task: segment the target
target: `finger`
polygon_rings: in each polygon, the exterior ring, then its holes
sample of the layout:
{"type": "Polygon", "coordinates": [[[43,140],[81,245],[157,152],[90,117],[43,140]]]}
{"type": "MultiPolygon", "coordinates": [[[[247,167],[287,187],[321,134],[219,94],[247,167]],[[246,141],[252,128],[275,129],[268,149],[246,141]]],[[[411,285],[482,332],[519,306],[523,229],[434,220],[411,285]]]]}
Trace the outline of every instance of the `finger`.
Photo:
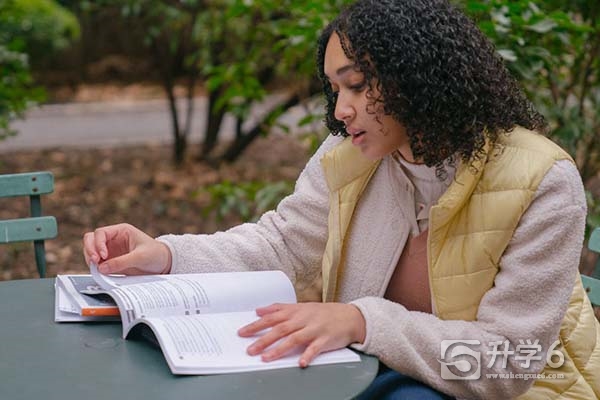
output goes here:
{"type": "Polygon", "coordinates": [[[139,262],[136,261],[137,257],[135,253],[128,253],[111,259],[103,262],[98,266],[99,271],[104,274],[116,274],[137,275],[141,275],[147,273],[139,267],[139,262]]]}
{"type": "Polygon", "coordinates": [[[268,332],[255,341],[253,344],[248,347],[247,351],[249,355],[256,355],[261,353],[272,345],[284,338],[288,337],[289,335],[294,333],[298,328],[294,327],[290,322],[286,322],[277,325],[268,332]]]}
{"type": "Polygon", "coordinates": [[[255,310],[257,315],[260,317],[264,316],[268,314],[282,310],[286,305],[287,304],[275,303],[268,306],[262,307],[260,307],[255,310]]]}
{"type": "Polygon", "coordinates": [[[290,352],[299,346],[303,346],[312,341],[313,339],[305,334],[303,330],[301,330],[289,335],[280,343],[263,353],[261,357],[263,361],[272,361],[282,357],[290,352]]]}
{"type": "Polygon", "coordinates": [[[315,357],[319,354],[325,351],[324,344],[325,344],[323,340],[316,339],[307,347],[301,356],[299,360],[299,365],[302,369],[308,367],[315,357]]]}
{"type": "Polygon", "coordinates": [[[284,318],[281,316],[272,312],[263,316],[259,319],[249,324],[244,326],[238,330],[238,335],[243,337],[247,337],[252,336],[261,331],[265,329],[270,328],[282,322],[284,318]]]}
{"type": "Polygon", "coordinates": [[[108,259],[108,249],[106,243],[107,239],[106,228],[100,228],[95,230],[93,234],[94,247],[99,254],[102,259],[108,259]]]}
{"type": "Polygon", "coordinates": [[[93,232],[89,232],[84,235],[83,240],[83,250],[85,260],[87,266],[90,262],[98,263],[99,259],[100,258],[95,249],[94,236],[93,232]]]}
{"type": "Polygon", "coordinates": [[[96,248],[102,258],[105,259],[109,258],[110,256],[123,254],[128,251],[129,244],[132,240],[135,241],[135,235],[137,232],[134,227],[125,223],[120,224],[111,225],[96,229],[94,235],[96,248]],[[111,254],[115,252],[116,250],[117,254],[111,254]]]}

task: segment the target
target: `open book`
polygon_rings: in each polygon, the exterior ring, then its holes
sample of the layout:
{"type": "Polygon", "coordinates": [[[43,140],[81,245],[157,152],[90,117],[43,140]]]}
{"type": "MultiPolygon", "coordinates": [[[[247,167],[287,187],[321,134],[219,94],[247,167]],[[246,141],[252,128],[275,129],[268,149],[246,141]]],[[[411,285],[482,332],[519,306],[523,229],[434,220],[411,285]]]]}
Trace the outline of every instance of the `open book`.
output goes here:
{"type": "Polygon", "coordinates": [[[120,320],[120,312],[113,298],[106,294],[90,275],[57,275],[55,282],[55,322],[108,321],[120,320]]]}
{"type": "MultiPolygon", "coordinates": [[[[131,276],[101,275],[93,264],[90,277],[100,288],[114,300],[120,313],[123,329],[123,338],[133,335],[145,337],[159,345],[173,374],[210,374],[297,367],[300,355],[304,349],[300,348],[279,360],[263,362],[259,356],[249,356],[245,349],[259,337],[243,338],[236,334],[239,328],[257,319],[254,309],[274,303],[296,303],[295,289],[283,272],[273,271],[131,276]]],[[[360,356],[348,349],[341,349],[321,354],[312,361],[311,365],[360,361],[360,356]]],[[[93,284],[82,290],[85,295],[99,292],[93,284]]],[[[87,320],[80,311],[78,320],[87,320]]],[[[73,302],[73,295],[63,301],[73,302]]],[[[57,293],[60,286],[57,279],[57,293]]]]}

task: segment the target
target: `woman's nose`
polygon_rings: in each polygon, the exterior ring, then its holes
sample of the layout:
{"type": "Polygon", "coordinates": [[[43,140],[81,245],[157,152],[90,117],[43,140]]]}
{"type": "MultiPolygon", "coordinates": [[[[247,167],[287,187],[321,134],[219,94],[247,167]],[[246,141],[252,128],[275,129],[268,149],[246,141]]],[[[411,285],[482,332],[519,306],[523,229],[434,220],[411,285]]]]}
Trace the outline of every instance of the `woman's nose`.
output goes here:
{"type": "Polygon", "coordinates": [[[334,116],[337,120],[345,122],[351,119],[354,115],[355,111],[351,104],[347,101],[344,98],[341,94],[339,94],[336,103],[334,114],[334,116]]]}

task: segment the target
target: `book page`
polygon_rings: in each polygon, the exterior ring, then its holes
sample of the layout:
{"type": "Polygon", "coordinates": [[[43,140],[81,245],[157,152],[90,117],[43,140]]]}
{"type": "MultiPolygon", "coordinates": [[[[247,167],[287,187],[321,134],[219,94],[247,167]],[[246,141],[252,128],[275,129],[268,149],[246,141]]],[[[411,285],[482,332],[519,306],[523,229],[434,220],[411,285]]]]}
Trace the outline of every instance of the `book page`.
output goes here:
{"type": "Polygon", "coordinates": [[[296,303],[295,290],[285,274],[280,271],[265,271],[189,274],[131,276],[110,276],[102,275],[92,269],[92,274],[96,280],[101,280],[103,288],[110,287],[109,293],[115,298],[120,309],[125,333],[136,319],[176,315],[187,316],[200,314],[239,311],[253,311],[257,308],[275,303],[296,303]]]}
{"type": "MultiPolygon", "coordinates": [[[[209,374],[298,367],[299,357],[304,349],[300,348],[281,359],[269,362],[263,362],[259,356],[249,356],[245,349],[259,337],[242,338],[236,333],[239,328],[257,319],[255,312],[236,312],[232,313],[196,315],[189,317],[174,316],[166,318],[151,318],[144,320],[153,330],[159,342],[172,372],[176,374],[209,374]]],[[[325,364],[360,361],[360,356],[348,349],[341,349],[321,354],[314,359],[311,365],[325,364]]]]}
{"type": "Polygon", "coordinates": [[[85,319],[79,315],[78,308],[70,301],[69,297],[65,294],[63,289],[55,284],[55,309],[54,318],[55,322],[71,322],[80,321],[85,319]]]}
{"type": "Polygon", "coordinates": [[[64,288],[55,283],[55,305],[54,322],[73,322],[96,321],[119,321],[119,316],[81,316],[79,307],[78,307],[65,292],[64,288]]]}
{"type": "Polygon", "coordinates": [[[55,282],[55,286],[62,289],[63,295],[67,296],[71,305],[76,309],[72,310],[82,316],[119,316],[119,311],[115,302],[112,298],[102,292],[100,288],[94,280],[91,275],[57,275],[55,282]]]}

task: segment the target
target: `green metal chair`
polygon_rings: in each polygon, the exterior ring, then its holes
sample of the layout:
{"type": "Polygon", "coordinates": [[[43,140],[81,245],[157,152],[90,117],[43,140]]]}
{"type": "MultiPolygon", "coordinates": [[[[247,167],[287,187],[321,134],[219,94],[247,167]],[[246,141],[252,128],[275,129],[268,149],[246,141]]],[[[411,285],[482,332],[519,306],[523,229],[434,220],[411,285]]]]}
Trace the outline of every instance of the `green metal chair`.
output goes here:
{"type": "Polygon", "coordinates": [[[41,195],[52,193],[54,189],[54,178],[51,172],[34,172],[26,173],[0,175],[0,198],[9,197],[30,196],[30,213],[32,217],[6,220],[0,220],[0,244],[28,241],[33,241],[37,268],[40,277],[45,277],[46,271],[46,263],[44,243],[45,239],[51,239],[57,237],[57,223],[55,218],[51,216],[42,216],[41,195]]]}
{"type": "MultiPolygon", "coordinates": [[[[589,276],[581,275],[582,281],[585,289],[592,304],[600,307],[600,280],[597,278],[600,278],[600,256],[596,263],[595,268],[591,277],[589,276]]],[[[590,237],[588,242],[588,246],[589,250],[600,253],[600,228],[595,228],[590,237]]]]}
{"type": "MultiPolygon", "coordinates": [[[[588,249],[592,251],[600,254],[600,227],[593,229],[588,242],[588,249]]],[[[600,279],[600,256],[596,262],[594,270],[591,276],[597,279],[600,279]]]]}

